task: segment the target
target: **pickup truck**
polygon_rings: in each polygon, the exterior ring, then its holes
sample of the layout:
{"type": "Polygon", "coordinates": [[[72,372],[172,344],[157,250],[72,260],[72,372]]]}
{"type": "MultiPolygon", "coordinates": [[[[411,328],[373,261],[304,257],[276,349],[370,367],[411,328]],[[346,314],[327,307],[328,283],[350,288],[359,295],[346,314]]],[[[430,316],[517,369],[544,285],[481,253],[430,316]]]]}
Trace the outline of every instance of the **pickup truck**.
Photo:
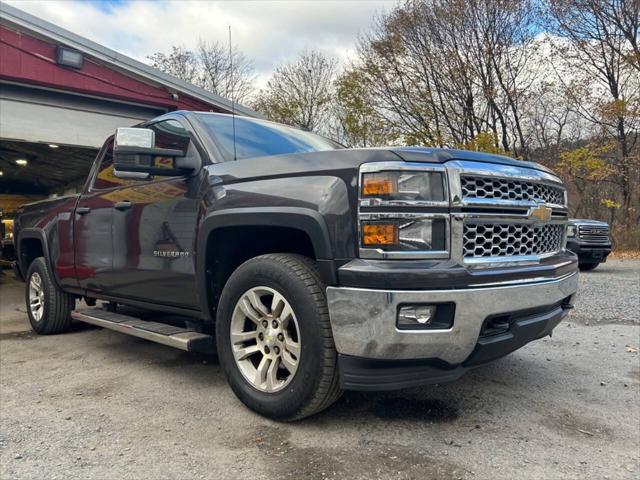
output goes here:
{"type": "Polygon", "coordinates": [[[570,219],[568,224],[567,233],[567,248],[578,256],[579,268],[582,271],[589,271],[593,270],[601,263],[606,262],[607,256],[611,253],[612,247],[609,229],[609,225],[605,222],[595,220],[583,219],[570,219]]]}
{"type": "Polygon", "coordinates": [[[262,415],[285,421],[303,418],[330,406],[344,390],[387,390],[455,380],[466,371],[507,354],[536,339],[549,335],[571,308],[577,288],[577,256],[566,250],[567,194],[560,179],[541,165],[478,152],[412,147],[348,149],[315,134],[263,120],[212,113],[171,112],[133,128],[120,128],[101,148],[81,193],[22,206],[15,222],[17,253],[16,274],[25,280],[28,317],[37,334],[64,333],[74,319],[190,351],[215,352],[230,386],[243,403],[262,415]],[[139,310],[158,312],[156,316],[140,315],[139,310]]]}

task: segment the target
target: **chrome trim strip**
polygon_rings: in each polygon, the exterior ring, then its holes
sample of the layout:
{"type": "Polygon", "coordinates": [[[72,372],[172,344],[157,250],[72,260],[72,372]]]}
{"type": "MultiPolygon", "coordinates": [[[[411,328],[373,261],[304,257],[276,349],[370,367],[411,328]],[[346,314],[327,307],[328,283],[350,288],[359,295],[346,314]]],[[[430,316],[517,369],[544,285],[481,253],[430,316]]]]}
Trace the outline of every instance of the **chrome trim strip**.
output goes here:
{"type": "Polygon", "coordinates": [[[359,207],[434,207],[449,208],[449,202],[413,200],[401,200],[397,199],[391,200],[385,200],[378,198],[372,198],[368,199],[359,199],[359,207]]]}
{"type": "MultiPolygon", "coordinates": [[[[561,281],[570,277],[573,275],[578,275],[574,272],[558,277],[550,279],[545,277],[537,277],[524,279],[503,281],[499,282],[486,283],[470,284],[470,288],[479,288],[502,287],[514,286],[519,285],[538,284],[561,281]]],[[[565,262],[559,263],[555,266],[558,268],[571,264],[571,260],[565,262]]]]}
{"type": "Polygon", "coordinates": [[[525,181],[530,181],[547,184],[553,186],[565,189],[563,182],[560,178],[552,174],[531,168],[511,166],[507,165],[486,163],[470,161],[454,160],[446,163],[448,170],[456,172],[460,175],[486,176],[525,181]]]}
{"type": "Polygon", "coordinates": [[[535,218],[531,218],[527,215],[510,214],[502,213],[489,213],[464,212],[455,215],[466,223],[504,223],[517,224],[538,225],[542,226],[547,225],[563,225],[567,223],[566,219],[560,218],[552,218],[545,222],[541,222],[535,218]]]}
{"type": "Polygon", "coordinates": [[[557,255],[562,250],[561,250],[535,255],[521,255],[505,256],[483,257],[465,257],[465,263],[471,267],[481,265],[486,267],[488,263],[493,268],[522,265],[524,263],[535,264],[540,262],[540,260],[557,255]]]}
{"type": "MultiPolygon", "coordinates": [[[[513,208],[528,208],[532,207],[534,208],[540,205],[540,202],[538,202],[527,200],[514,200],[474,198],[467,198],[463,200],[465,206],[470,207],[513,208]]],[[[558,204],[544,203],[544,205],[553,209],[558,210],[567,211],[567,206],[558,204]]]]}
{"type": "Polygon", "coordinates": [[[434,171],[446,173],[447,168],[443,165],[439,164],[414,162],[397,161],[390,161],[386,162],[375,162],[363,163],[360,167],[360,173],[372,173],[384,171],[434,171]]]}

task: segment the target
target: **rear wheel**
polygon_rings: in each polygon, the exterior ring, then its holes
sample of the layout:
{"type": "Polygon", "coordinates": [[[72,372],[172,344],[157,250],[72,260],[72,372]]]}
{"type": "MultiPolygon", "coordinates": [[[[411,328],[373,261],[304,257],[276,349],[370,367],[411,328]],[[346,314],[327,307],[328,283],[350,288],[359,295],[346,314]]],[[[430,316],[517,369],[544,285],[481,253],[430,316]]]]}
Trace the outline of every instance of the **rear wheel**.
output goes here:
{"type": "Polygon", "coordinates": [[[53,280],[46,261],[43,257],[38,257],[31,264],[26,275],[26,290],[25,295],[27,312],[33,330],[40,334],[50,334],[61,333],[68,329],[71,323],[70,313],[74,307],[74,297],[58,289],[53,280]]]}
{"type": "Polygon", "coordinates": [[[596,262],[594,263],[585,263],[579,264],[579,269],[582,271],[591,271],[595,269],[599,264],[601,262],[596,262]]]}
{"type": "Polygon", "coordinates": [[[217,313],[216,338],[221,365],[233,391],[245,405],[264,416],[281,420],[296,420],[313,414],[331,405],[340,395],[336,364],[337,356],[331,332],[324,288],[313,262],[303,256],[284,254],[270,254],[254,258],[244,263],[231,275],[222,293],[217,313]]]}

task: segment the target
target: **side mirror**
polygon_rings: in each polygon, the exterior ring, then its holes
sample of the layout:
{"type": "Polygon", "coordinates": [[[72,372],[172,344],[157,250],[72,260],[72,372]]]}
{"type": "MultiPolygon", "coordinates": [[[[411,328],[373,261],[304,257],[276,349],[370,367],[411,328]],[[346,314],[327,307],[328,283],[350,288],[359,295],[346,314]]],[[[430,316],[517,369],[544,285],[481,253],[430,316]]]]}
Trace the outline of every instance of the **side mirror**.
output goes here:
{"type": "Polygon", "coordinates": [[[141,128],[117,128],[114,147],[114,172],[117,176],[119,172],[127,172],[127,177],[146,178],[150,175],[163,176],[176,176],[181,175],[192,168],[188,167],[182,168],[176,164],[176,159],[185,156],[184,151],[172,149],[155,148],[155,132],[149,129],[141,128]]]}

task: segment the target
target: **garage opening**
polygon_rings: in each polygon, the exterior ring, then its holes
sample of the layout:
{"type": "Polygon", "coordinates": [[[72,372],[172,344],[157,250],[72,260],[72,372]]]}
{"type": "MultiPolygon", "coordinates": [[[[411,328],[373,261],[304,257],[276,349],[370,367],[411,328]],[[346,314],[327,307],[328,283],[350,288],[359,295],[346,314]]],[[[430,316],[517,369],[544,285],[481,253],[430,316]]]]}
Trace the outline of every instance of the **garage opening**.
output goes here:
{"type": "Polygon", "coordinates": [[[75,193],[81,190],[98,150],[90,147],[79,147],[62,145],[0,140],[0,238],[2,238],[2,261],[11,263],[15,258],[15,250],[13,242],[13,219],[19,206],[23,204],[33,202],[41,199],[75,193]]]}
{"type": "Polygon", "coordinates": [[[77,193],[81,190],[99,149],[107,137],[115,132],[117,127],[134,125],[164,112],[164,110],[114,101],[110,99],[84,96],[27,85],[0,83],[0,236],[3,240],[1,259],[6,263],[15,259],[15,251],[13,243],[13,220],[20,205],[47,198],[77,193]]]}

